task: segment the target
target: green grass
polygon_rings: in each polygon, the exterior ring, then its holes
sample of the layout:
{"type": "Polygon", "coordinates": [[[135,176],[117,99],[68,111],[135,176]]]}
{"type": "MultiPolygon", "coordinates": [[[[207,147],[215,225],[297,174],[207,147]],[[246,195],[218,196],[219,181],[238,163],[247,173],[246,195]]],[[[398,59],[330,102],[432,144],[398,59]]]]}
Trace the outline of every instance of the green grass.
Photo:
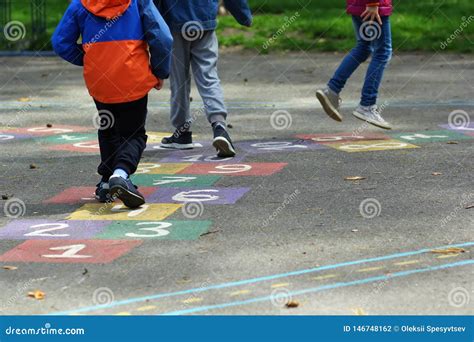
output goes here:
{"type": "MultiPolygon", "coordinates": [[[[33,30],[31,24],[31,2],[28,0],[10,0],[12,11],[11,16],[11,21],[19,21],[24,24],[26,30],[26,34],[25,38],[15,42],[12,42],[5,40],[3,34],[0,37],[0,50],[21,50],[25,49],[34,50],[51,50],[50,38],[56,26],[61,18],[69,3],[69,0],[43,0],[46,8],[46,34],[38,36],[33,36],[33,30]]],[[[2,27],[4,23],[0,23],[2,27]]]]}
{"type": "MultiPolygon", "coordinates": [[[[249,0],[255,14],[254,26],[249,29],[240,27],[231,16],[220,18],[219,32],[221,45],[226,46],[240,45],[246,48],[255,49],[263,53],[276,50],[290,50],[345,51],[353,46],[354,34],[350,17],[345,14],[345,0],[249,0]],[[293,23],[288,25],[284,32],[275,39],[272,43],[268,45],[268,39],[274,35],[293,16],[297,16],[293,23]]],[[[445,51],[473,53],[474,49],[474,0],[394,0],[394,14],[391,18],[394,48],[400,51],[441,51],[440,45],[461,26],[463,19],[471,17],[470,24],[465,20],[466,26],[461,34],[446,47],[445,51]]]]}
{"type": "MultiPolygon", "coordinates": [[[[301,50],[320,51],[345,51],[353,46],[354,34],[350,17],[345,14],[345,0],[249,0],[255,15],[253,28],[244,28],[237,24],[232,16],[220,17],[218,32],[222,46],[239,46],[264,53],[281,50],[297,51],[301,50]],[[283,26],[288,23],[280,34],[276,34],[283,26]],[[276,38],[269,44],[272,35],[276,38]],[[288,22],[293,17],[295,21],[288,22]]],[[[395,11],[392,17],[393,46],[400,51],[441,51],[440,45],[448,39],[455,31],[460,29],[463,19],[472,16],[470,22],[456,38],[443,51],[473,53],[474,49],[474,0],[394,0],[395,11]]],[[[68,4],[68,0],[45,0],[47,8],[47,33],[41,37],[33,37],[30,22],[30,0],[12,0],[13,11],[11,19],[25,23],[27,30],[26,39],[13,43],[0,39],[0,49],[18,50],[22,49],[43,50],[51,49],[49,38],[68,4]]]]}

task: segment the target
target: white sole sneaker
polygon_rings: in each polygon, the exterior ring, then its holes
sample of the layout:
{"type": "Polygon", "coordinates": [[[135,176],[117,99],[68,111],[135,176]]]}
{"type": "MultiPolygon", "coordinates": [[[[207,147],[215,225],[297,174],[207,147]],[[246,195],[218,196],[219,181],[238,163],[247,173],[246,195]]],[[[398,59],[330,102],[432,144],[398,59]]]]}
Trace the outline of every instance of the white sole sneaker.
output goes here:
{"type": "Polygon", "coordinates": [[[342,122],[342,116],[338,111],[332,104],[329,99],[326,95],[321,89],[316,92],[316,96],[323,108],[326,114],[335,121],[342,122]]]}
{"type": "Polygon", "coordinates": [[[173,143],[169,144],[160,144],[160,147],[167,149],[186,150],[192,149],[196,146],[193,143],[189,144],[182,144],[173,143]]]}
{"type": "Polygon", "coordinates": [[[218,151],[217,156],[221,158],[226,158],[233,157],[237,154],[229,141],[223,137],[216,137],[213,141],[213,147],[218,151]]]}
{"type": "Polygon", "coordinates": [[[370,124],[383,129],[390,130],[393,128],[387,123],[383,123],[379,121],[373,120],[360,113],[356,111],[352,112],[353,116],[360,120],[364,121],[370,124]]]}

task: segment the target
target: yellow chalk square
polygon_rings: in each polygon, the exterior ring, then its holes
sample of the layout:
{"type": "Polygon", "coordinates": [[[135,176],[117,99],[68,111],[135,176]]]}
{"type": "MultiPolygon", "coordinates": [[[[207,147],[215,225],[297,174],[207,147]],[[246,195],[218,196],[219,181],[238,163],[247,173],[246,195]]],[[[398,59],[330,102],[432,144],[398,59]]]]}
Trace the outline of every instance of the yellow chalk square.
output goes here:
{"type": "Polygon", "coordinates": [[[341,151],[349,152],[350,153],[355,152],[378,151],[390,150],[407,149],[420,148],[418,146],[401,141],[392,139],[394,140],[380,140],[360,141],[352,142],[334,143],[330,143],[326,144],[326,145],[341,151]]]}
{"type": "Polygon", "coordinates": [[[158,174],[173,175],[183,170],[193,164],[189,163],[165,163],[159,164],[161,163],[140,163],[137,170],[135,174],[158,174]]]}
{"type": "Polygon", "coordinates": [[[174,133],[162,132],[153,132],[155,131],[149,132],[149,131],[146,133],[148,137],[147,142],[149,144],[159,144],[164,137],[169,137],[174,133]]]}
{"type": "MultiPolygon", "coordinates": [[[[148,140],[147,138],[147,143],[150,144],[157,144],[161,143],[161,142],[164,137],[168,137],[172,136],[173,133],[165,132],[160,132],[150,131],[152,132],[147,132],[148,140]]],[[[195,138],[198,136],[194,134],[193,133],[193,138],[195,138]]]]}
{"type": "Polygon", "coordinates": [[[154,220],[159,221],[164,220],[171,215],[183,205],[177,204],[145,204],[137,209],[129,209],[121,204],[110,204],[88,203],[79,208],[68,217],[69,220],[148,220],[146,221],[154,220]]]}

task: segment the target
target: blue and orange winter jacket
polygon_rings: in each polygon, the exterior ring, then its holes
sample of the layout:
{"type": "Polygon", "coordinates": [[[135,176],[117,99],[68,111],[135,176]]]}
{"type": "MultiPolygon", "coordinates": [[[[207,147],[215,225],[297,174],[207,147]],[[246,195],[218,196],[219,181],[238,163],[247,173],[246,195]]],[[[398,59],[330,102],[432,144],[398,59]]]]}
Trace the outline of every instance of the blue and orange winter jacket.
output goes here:
{"type": "Polygon", "coordinates": [[[158,83],[157,78],[162,79],[168,78],[170,70],[172,45],[173,41],[169,28],[151,0],[73,0],[55,31],[52,40],[54,51],[65,60],[73,64],[84,67],[84,78],[90,94],[95,99],[104,103],[118,103],[134,101],[143,97],[158,83]],[[79,37],[82,37],[82,43],[78,44],[79,37]]]}
{"type": "MultiPolygon", "coordinates": [[[[217,17],[219,4],[219,0],[155,0],[155,3],[173,32],[179,32],[183,30],[183,26],[187,30],[214,30],[217,25],[217,17]]],[[[248,4],[247,0],[224,0],[224,5],[240,24],[246,26],[251,26],[252,22],[252,14],[248,4]]]]}

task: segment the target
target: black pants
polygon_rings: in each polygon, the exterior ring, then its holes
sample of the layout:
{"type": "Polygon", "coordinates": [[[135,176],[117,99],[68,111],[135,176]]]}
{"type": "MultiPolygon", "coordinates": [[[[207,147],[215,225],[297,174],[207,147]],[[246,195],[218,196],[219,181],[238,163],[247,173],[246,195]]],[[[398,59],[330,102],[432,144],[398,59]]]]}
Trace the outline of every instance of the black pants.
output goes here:
{"type": "Polygon", "coordinates": [[[105,104],[95,100],[96,106],[98,110],[101,123],[98,134],[101,158],[101,162],[98,168],[98,172],[102,177],[102,181],[108,181],[114,170],[120,168],[124,170],[130,175],[135,172],[146,146],[147,138],[145,127],[147,111],[148,94],[139,100],[125,103],[111,104],[105,104]]]}

